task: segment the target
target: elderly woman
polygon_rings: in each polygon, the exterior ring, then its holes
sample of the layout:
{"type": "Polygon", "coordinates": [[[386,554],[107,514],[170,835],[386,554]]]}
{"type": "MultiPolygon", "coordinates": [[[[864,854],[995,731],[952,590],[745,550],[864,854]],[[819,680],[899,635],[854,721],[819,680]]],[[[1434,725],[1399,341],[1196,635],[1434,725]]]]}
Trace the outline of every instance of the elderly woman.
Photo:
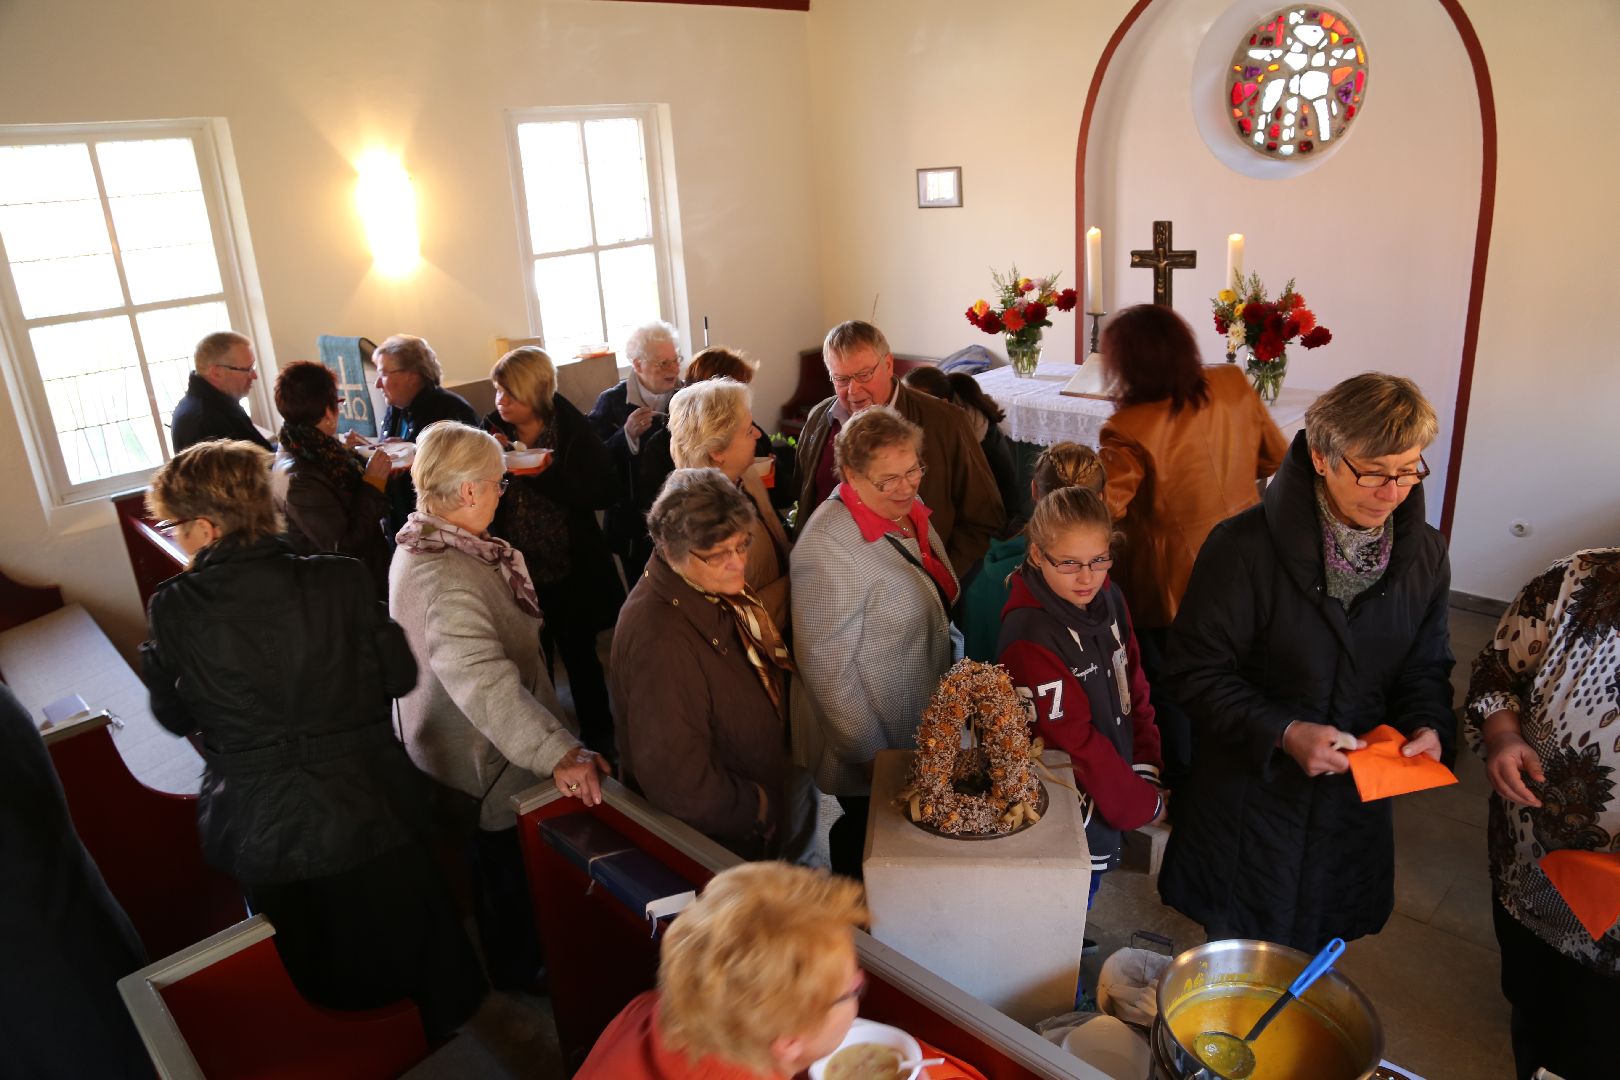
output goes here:
{"type": "Polygon", "coordinates": [[[360,559],[372,574],[379,599],[386,597],[390,549],[381,523],[388,513],[385,491],[391,468],[389,455],[381,449],[373,450],[365,463],[336,438],[341,399],[334,372],[323,364],[301,360],[285,367],[277,378],[274,393],[277,408],[284,418],[271,477],[271,486],[277,509],[285,515],[288,541],[299,554],[334,552],[360,559]]]}
{"type": "Polygon", "coordinates": [[[756,863],[733,867],[713,877],[698,900],[682,912],[663,938],[657,989],[636,997],[605,1030],[574,1080],[789,1080],[838,1048],[854,1022],[865,978],[858,966],[852,931],[870,922],[858,885],[831,875],[780,863],[756,863]]]}
{"type": "Polygon", "coordinates": [[[609,769],[604,759],[582,746],[566,725],[537,645],[542,618],[522,553],[487,532],[506,486],[501,448],[495,437],[464,425],[441,422],[422,434],[412,470],[419,505],[399,534],[390,576],[390,605],[423,668],[416,689],[400,701],[400,722],[406,746],[418,767],[454,793],[477,823],[471,849],[479,897],[479,925],[492,978],[501,989],[532,987],[540,959],[510,797],[550,775],[559,790],[592,806],[601,800],[598,774],[609,769]]]}
{"type": "Polygon", "coordinates": [[[789,542],[760,477],[754,471],[756,449],[749,387],[727,377],[691,385],[676,396],[671,405],[669,425],[673,463],[681,469],[717,468],[752,501],[758,512],[751,527],[746,579],[778,627],[788,627],[789,568],[789,542]]]}
{"type": "Polygon", "coordinates": [[[386,617],[363,566],[351,559],[331,556],[299,557],[281,539],[267,479],[270,454],[246,442],[203,442],[171,459],[154,478],[147,506],[192,559],[190,568],[161,585],[149,602],[150,638],[142,647],[143,672],[155,717],[178,736],[201,732],[206,768],[197,805],[204,857],[239,880],[254,910],[266,914],[276,927],[275,944],[294,982],[308,999],[334,1009],[372,1008],[407,995],[419,1005],[430,1040],[445,1037],[472,1014],[488,990],[442,877],[422,838],[428,817],[427,786],[394,736],[390,702],[416,683],[416,666],[401,629],[386,617]]]}
{"type": "Polygon", "coordinates": [[[1541,1066],[1562,1077],[1598,1077],[1613,1073],[1609,1031],[1620,1010],[1620,930],[1610,924],[1600,936],[1583,925],[1546,869],[1545,857],[1558,852],[1580,853],[1593,864],[1619,864],[1620,806],[1613,797],[1613,777],[1620,772],[1620,746],[1606,729],[1620,710],[1620,548],[1585,550],[1555,563],[1521,590],[1474,664],[1465,723],[1470,744],[1483,756],[1493,792],[1488,830],[1496,933],[1502,960],[1501,987],[1512,1006],[1512,1038],[1518,1078],[1526,1080],[1541,1066]]]}
{"type": "Polygon", "coordinates": [[[1313,952],[1335,936],[1350,939],[1379,931],[1394,908],[1393,830],[1389,800],[1361,802],[1343,750],[1361,748],[1359,736],[1387,723],[1408,739],[1402,753],[1450,760],[1454,738],[1448,633],[1449,565],[1444,537],[1426,523],[1420,483],[1429,471],[1421,455],[1438,433],[1435,412],[1412,381],[1369,372],[1341,383],[1318,398],[1260,505],[1216,526],[1199,556],[1171,635],[1169,676],[1192,717],[1198,739],[1189,778],[1172,799],[1173,830],[1159,885],[1163,900],[1204,924],[1211,938],[1261,938],[1313,952]]]}
{"type": "Polygon", "coordinates": [[[804,527],[794,549],[791,568],[793,594],[816,601],[794,605],[794,632],[801,678],[794,681],[794,742],[796,760],[813,770],[820,791],[837,796],[845,814],[834,824],[830,840],[833,869],[859,876],[868,813],[873,758],[880,749],[914,749],[915,729],[930,697],[959,651],[948,617],[959,588],[940,536],[929,522],[930,511],[917,496],[924,472],[921,429],[887,406],[873,406],[855,415],[837,434],[834,453],[840,483],[804,527]]]}
{"type": "Polygon", "coordinates": [[[793,667],[776,622],[746,582],[758,511],[728,475],[713,469],[676,469],[647,519],[656,550],[622,611],[614,637],[610,666],[624,779],[657,806],[748,858],[802,854],[810,821],[807,786],[795,774],[787,752],[786,677],[793,667]]]}
{"type": "Polygon", "coordinates": [[[594,749],[610,756],[613,752],[613,723],[605,680],[597,650],[597,635],[614,624],[625,593],[595,515],[614,503],[617,471],[610,455],[577,407],[556,392],[555,368],[549,354],[536,347],[524,347],[509,352],[496,363],[490,375],[496,391],[496,410],[483,421],[503,444],[551,451],[548,467],[535,475],[513,475],[489,531],[522,552],[545,619],[545,633],[564,663],[583,740],[594,749]]]}

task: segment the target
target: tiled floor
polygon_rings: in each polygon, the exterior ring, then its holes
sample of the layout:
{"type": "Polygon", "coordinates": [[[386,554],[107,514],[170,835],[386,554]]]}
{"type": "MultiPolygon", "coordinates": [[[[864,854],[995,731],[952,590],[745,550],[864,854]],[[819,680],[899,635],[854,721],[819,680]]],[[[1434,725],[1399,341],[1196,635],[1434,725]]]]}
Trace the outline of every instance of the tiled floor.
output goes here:
{"type": "MultiPolygon", "coordinates": [[[[1464,748],[1457,757],[1458,785],[1402,798],[1396,805],[1396,912],[1380,934],[1353,942],[1338,966],[1368,995],[1383,1022],[1388,1060],[1430,1080],[1507,1080],[1512,1074],[1507,1005],[1498,989],[1499,968],[1491,914],[1484,831],[1488,787],[1480,760],[1464,748]]],[[[1171,937],[1178,951],[1205,941],[1201,926],[1159,903],[1155,879],[1144,872],[1145,858],[1107,875],[1100,888],[1087,931],[1102,947],[1085,965],[1086,983],[1092,987],[1104,956],[1127,944],[1134,930],[1148,930],[1171,937]]],[[[1454,610],[1451,619],[1452,644],[1459,661],[1454,676],[1457,704],[1462,704],[1470,662],[1494,631],[1495,619],[1454,610]]]]}

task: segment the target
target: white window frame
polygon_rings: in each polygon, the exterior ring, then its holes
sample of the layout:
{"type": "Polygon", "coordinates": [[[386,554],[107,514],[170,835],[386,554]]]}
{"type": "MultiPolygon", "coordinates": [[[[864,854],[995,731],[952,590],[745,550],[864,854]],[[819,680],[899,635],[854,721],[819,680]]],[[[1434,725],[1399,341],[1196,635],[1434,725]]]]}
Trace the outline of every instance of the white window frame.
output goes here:
{"type": "MultiPolygon", "coordinates": [[[[188,138],[192,140],[222,283],[220,293],[133,305],[121,262],[115,260],[124,302],[114,308],[25,320],[9,269],[0,276],[0,357],[26,431],[25,441],[52,508],[90,502],[144,486],[156,470],[139,470],[75,484],[71,482],[29,336],[32,327],[121,315],[128,317],[147,311],[185,304],[224,301],[231,326],[252,339],[261,376],[250,393],[250,411],[262,417],[273,416],[262,373],[275,367],[263,334],[254,332],[262,320],[255,317],[260,309],[238,189],[229,156],[229,138],[222,121],[211,118],[54,125],[0,125],[0,145],[54,144],[142,139],[188,138]]],[[[135,334],[136,351],[155,423],[162,413],[156,400],[139,333],[135,334]]],[[[160,431],[157,445],[168,461],[168,440],[160,431]]],[[[0,237],[0,265],[10,266],[0,237]]]]}
{"type": "MultiPolygon", "coordinates": [[[[520,268],[524,283],[530,334],[544,342],[545,334],[534,270],[536,259],[603,251],[646,243],[640,239],[619,243],[593,245],[562,251],[537,253],[533,250],[518,128],[520,124],[632,118],[641,121],[648,186],[652,242],[658,277],[660,318],[678,327],[685,338],[685,320],[678,315],[685,307],[685,286],[680,255],[680,235],[674,179],[670,166],[674,157],[669,139],[668,107],[660,104],[623,104],[587,106],[510,108],[506,110],[508,148],[516,210],[520,268]]],[[[608,325],[598,269],[598,294],[603,326],[608,325]]],[[[552,357],[557,364],[574,362],[574,357],[552,357]]],[[[589,194],[588,156],[586,179],[589,194]]]]}

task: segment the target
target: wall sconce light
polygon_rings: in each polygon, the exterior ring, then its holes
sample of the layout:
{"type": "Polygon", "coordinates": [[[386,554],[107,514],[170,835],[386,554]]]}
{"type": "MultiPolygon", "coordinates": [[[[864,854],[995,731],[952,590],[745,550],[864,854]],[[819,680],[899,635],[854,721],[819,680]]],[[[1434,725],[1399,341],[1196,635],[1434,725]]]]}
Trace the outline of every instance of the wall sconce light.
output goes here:
{"type": "Polygon", "coordinates": [[[363,223],[376,269],[385,275],[396,276],[411,271],[421,259],[414,190],[409,176],[398,157],[382,150],[372,150],[362,156],[356,166],[359,176],[355,194],[357,208],[363,223]]]}

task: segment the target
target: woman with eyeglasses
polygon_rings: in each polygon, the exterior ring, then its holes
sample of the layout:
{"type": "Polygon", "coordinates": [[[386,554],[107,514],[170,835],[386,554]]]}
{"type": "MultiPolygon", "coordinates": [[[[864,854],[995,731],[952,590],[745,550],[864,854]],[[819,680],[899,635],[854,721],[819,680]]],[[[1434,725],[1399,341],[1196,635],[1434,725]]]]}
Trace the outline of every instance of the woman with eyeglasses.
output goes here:
{"type": "Polygon", "coordinates": [[[560,707],[538,647],[542,611],[522,553],[487,532],[507,483],[500,444],[490,434],[450,420],[429,426],[420,436],[411,472],[418,505],[400,531],[390,573],[390,606],[421,666],[416,688],[399,702],[400,727],[411,759],[440,785],[467,825],[480,931],[492,981],[501,989],[534,989],[540,956],[510,797],[551,776],[559,791],[590,806],[601,802],[599,774],[609,771],[604,759],[581,745],[560,707]]]}
{"type": "Polygon", "coordinates": [[[1091,896],[1095,895],[1102,874],[1119,865],[1122,834],[1162,818],[1165,804],[1159,785],[1160,739],[1128,607],[1118,586],[1109,579],[1116,535],[1101,496],[1081,486],[1050,491],[1037,505],[1027,527],[1029,556],[1011,580],[998,649],[998,662],[1006,668],[1021,697],[1033,705],[1036,735],[1071,756],[1091,858],[1091,896]]]}
{"type": "Polygon", "coordinates": [[[813,770],[820,791],[837,796],[845,814],[833,826],[830,841],[833,870],[860,876],[874,758],[879,749],[914,749],[916,728],[926,704],[962,647],[949,619],[960,588],[944,546],[918,493],[926,467],[920,457],[924,432],[889,406],[871,406],[852,417],[835,436],[834,462],[839,484],[803,527],[791,558],[794,640],[801,678],[794,681],[793,728],[795,759],[813,770]]]}
{"type": "Polygon", "coordinates": [[[717,468],[672,471],[647,518],[655,550],[623,609],[615,631],[609,667],[623,779],[657,806],[746,858],[799,857],[808,843],[814,817],[808,779],[790,763],[787,736],[787,675],[794,669],[783,636],[762,601],[746,582],[758,513],[753,500],[717,468]]]}
{"type": "Polygon", "coordinates": [[[1448,630],[1449,564],[1444,536],[1426,522],[1420,482],[1429,474],[1422,453],[1438,434],[1437,415],[1412,380],[1368,372],[1346,380],[1317,399],[1260,505],[1216,526],[1200,554],[1171,633],[1168,678],[1193,718],[1197,738],[1190,777],[1174,789],[1172,833],[1159,884],[1163,900],[1204,924],[1211,938],[1262,938],[1313,952],[1334,937],[1353,938],[1379,931],[1394,908],[1394,861],[1390,800],[1361,801],[1344,751],[1363,748],[1363,734],[1389,724],[1407,739],[1401,753],[1451,762],[1455,737],[1448,630]]]}

